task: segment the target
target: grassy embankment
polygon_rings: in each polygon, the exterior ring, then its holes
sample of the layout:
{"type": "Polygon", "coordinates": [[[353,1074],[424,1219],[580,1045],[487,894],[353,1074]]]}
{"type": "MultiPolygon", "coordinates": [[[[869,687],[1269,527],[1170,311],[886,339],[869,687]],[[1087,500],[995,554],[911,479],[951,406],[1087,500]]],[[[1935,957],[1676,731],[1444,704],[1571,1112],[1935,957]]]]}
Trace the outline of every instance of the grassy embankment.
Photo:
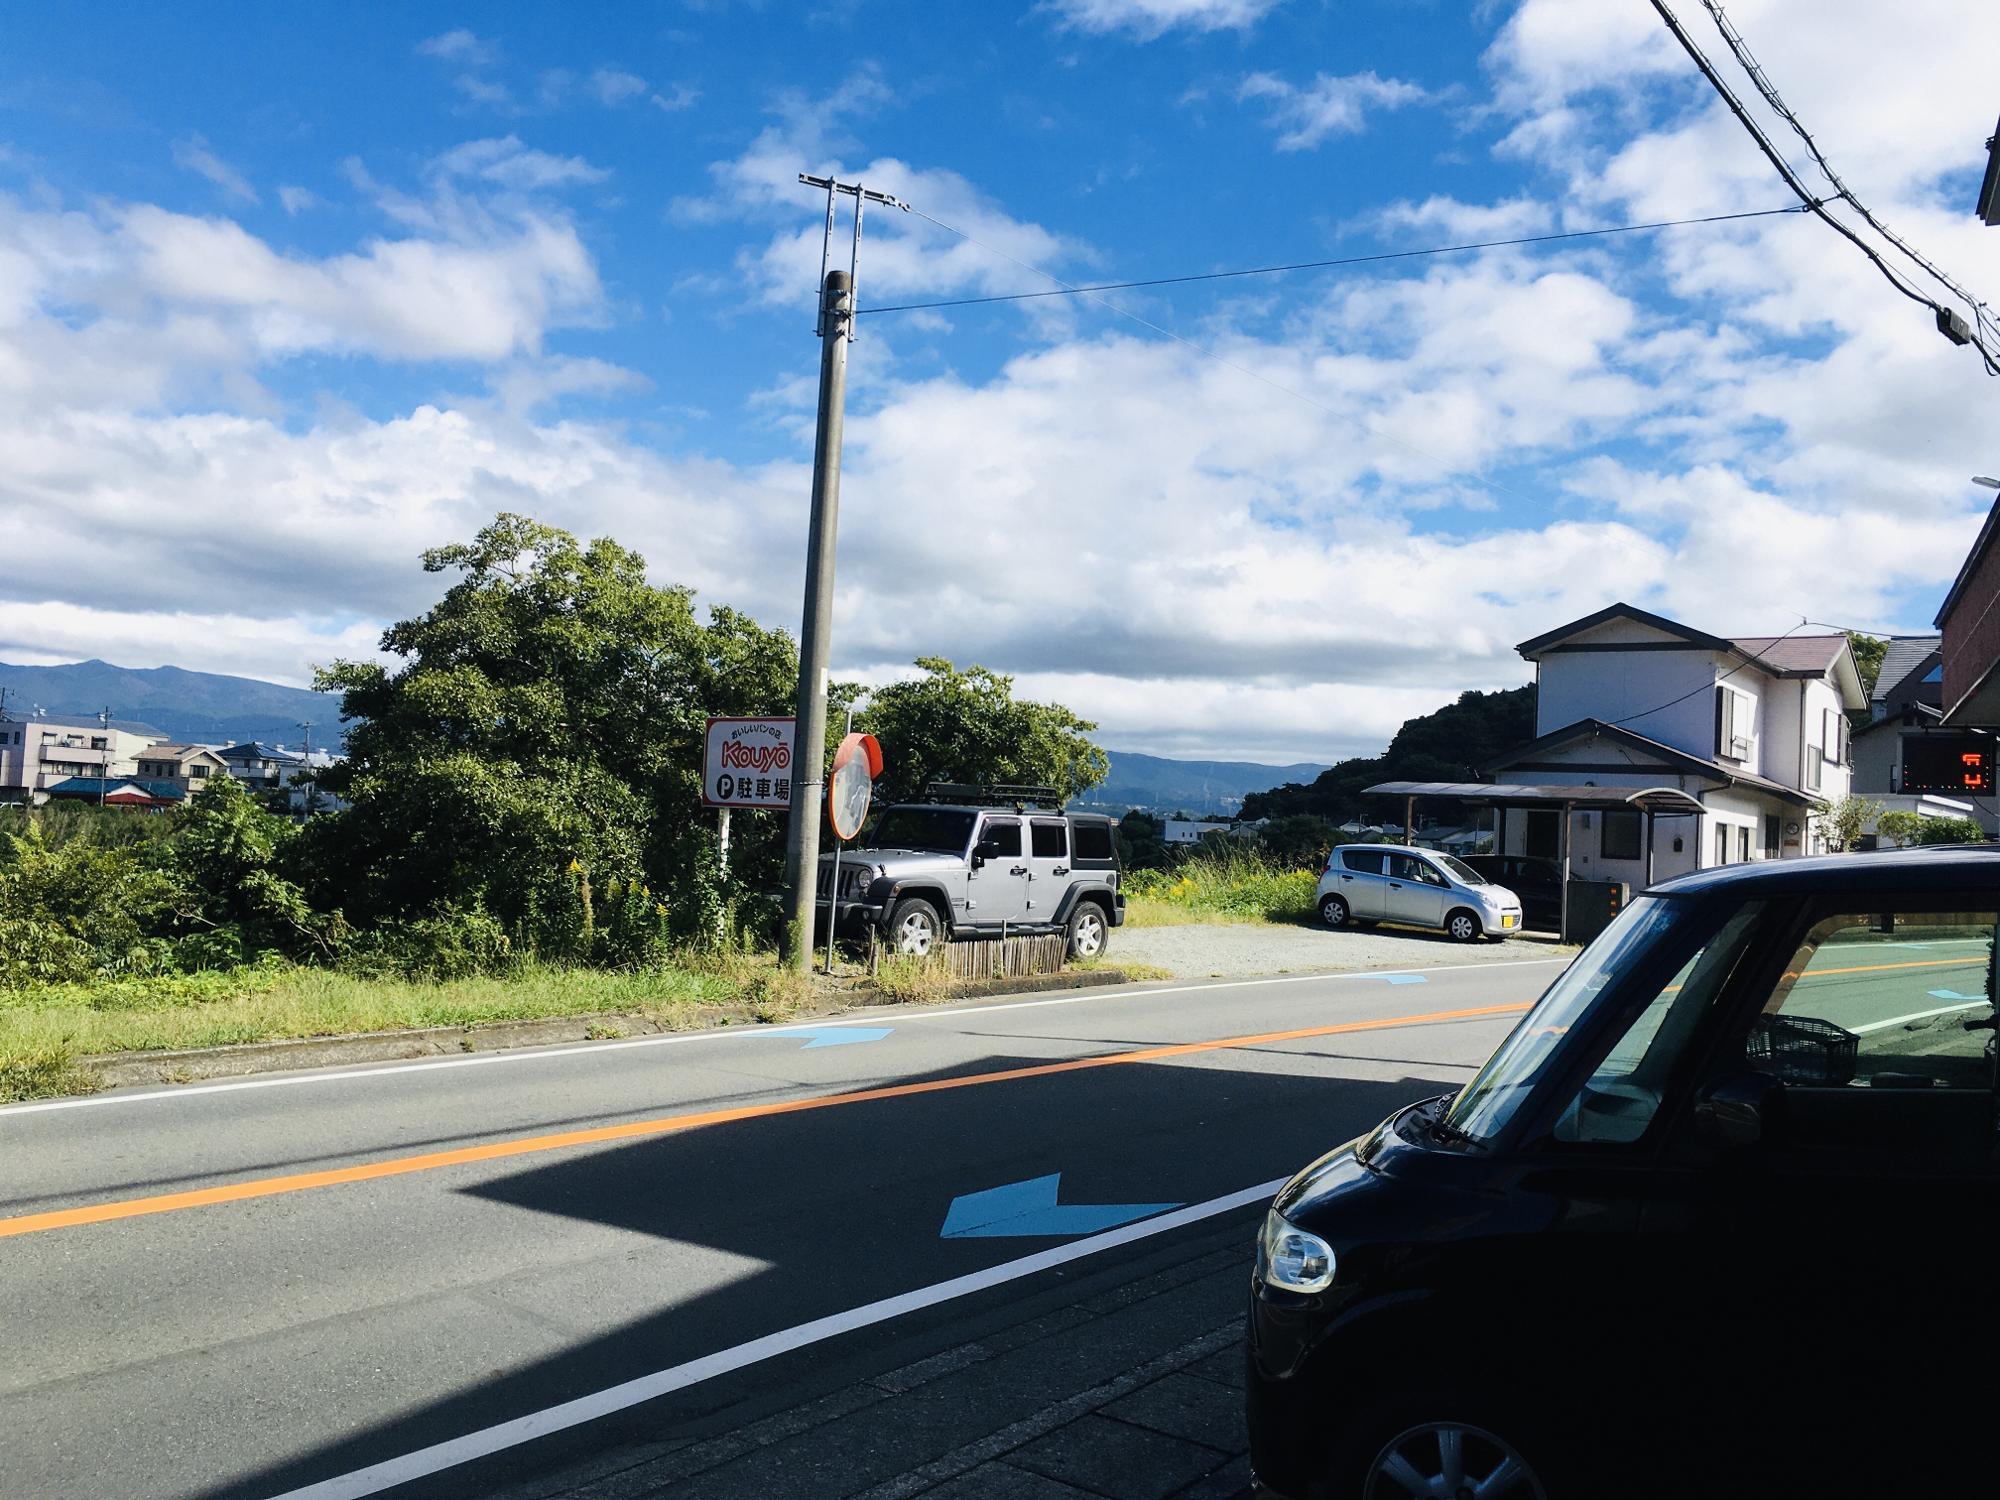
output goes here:
{"type": "Polygon", "coordinates": [[[1315,920],[1314,901],[1318,875],[1312,870],[1286,869],[1255,853],[1243,853],[1217,859],[1194,857],[1174,869],[1135,871],[1123,877],[1129,926],[1158,926],[1200,923],[1295,923],[1315,920]]]}
{"type": "Polygon", "coordinates": [[[437,982],[359,977],[323,969],[291,968],[251,969],[0,991],[0,1101],[82,1091],[92,1085],[76,1059],[92,1054],[159,1049],[185,1049],[273,1040],[592,1014],[637,1017],[669,1030],[713,1024],[720,1009],[746,1010],[758,1020],[780,1020],[802,1008],[812,993],[811,982],[778,967],[771,958],[732,956],[640,973],[527,967],[509,975],[437,982]]]}

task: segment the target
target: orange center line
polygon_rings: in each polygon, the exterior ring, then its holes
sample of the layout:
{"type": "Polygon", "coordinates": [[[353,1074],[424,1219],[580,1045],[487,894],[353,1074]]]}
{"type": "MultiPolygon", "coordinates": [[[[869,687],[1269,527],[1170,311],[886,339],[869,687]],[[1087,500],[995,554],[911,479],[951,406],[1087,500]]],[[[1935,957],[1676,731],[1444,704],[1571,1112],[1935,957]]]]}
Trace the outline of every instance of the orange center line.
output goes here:
{"type": "Polygon", "coordinates": [[[190,1191],[109,1201],[75,1208],[0,1218],[0,1238],[222,1204],[590,1145],[651,1137],[690,1129],[1125,1064],[1152,1062],[1214,1051],[1382,1029],[1518,1014],[1530,1008],[1523,1003],[1470,1008],[1176,1044],[957,1077],[668,1116],[621,1124],[519,1138],[308,1173],[249,1180],[190,1191]]]}
{"type": "Polygon", "coordinates": [[[1803,971],[1789,971],[1781,977],[1785,979],[1814,978],[1833,975],[1881,972],[1919,968],[1978,964],[1983,965],[1986,961],[1983,955],[1971,955],[1966,957],[1946,959],[1907,961],[1815,969],[1809,968],[1803,971]]]}

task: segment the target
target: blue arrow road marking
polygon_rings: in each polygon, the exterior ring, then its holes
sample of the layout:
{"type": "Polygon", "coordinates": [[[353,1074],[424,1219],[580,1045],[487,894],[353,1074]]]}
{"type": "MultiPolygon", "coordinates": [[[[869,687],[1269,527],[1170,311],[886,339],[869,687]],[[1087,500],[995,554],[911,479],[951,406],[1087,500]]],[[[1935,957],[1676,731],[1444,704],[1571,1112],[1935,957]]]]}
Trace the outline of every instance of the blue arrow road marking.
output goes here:
{"type": "Polygon", "coordinates": [[[887,1027],[872,1028],[864,1027],[806,1027],[764,1030],[754,1034],[770,1037],[811,1037],[802,1050],[875,1041],[890,1035],[893,1028],[887,1027]]]}
{"type": "Polygon", "coordinates": [[[1058,1205],[1059,1173],[956,1197],[952,1202],[940,1235],[945,1238],[998,1237],[1077,1236],[1094,1233],[1182,1206],[1177,1203],[1082,1205],[1058,1205]]]}
{"type": "Polygon", "coordinates": [[[1422,984],[1427,982],[1427,977],[1419,974],[1395,973],[1368,973],[1359,977],[1374,979],[1381,979],[1392,985],[1422,984]]]}

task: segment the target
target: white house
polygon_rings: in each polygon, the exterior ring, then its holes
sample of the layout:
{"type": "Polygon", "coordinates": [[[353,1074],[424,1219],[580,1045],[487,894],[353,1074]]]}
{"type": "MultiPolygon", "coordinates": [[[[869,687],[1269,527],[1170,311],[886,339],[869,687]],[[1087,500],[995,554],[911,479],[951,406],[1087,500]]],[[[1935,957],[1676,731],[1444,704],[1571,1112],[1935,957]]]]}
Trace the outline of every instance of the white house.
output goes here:
{"type": "Polygon", "coordinates": [[[1206,835],[1212,833],[1228,833],[1233,825],[1225,822],[1171,819],[1162,822],[1162,839],[1167,846],[1191,846],[1196,844],[1206,835]]]}
{"type": "Polygon", "coordinates": [[[1851,778],[1847,713],[1868,706],[1846,636],[1838,633],[1735,638],[1714,636],[1621,602],[1520,644],[1519,653],[1537,668],[1537,739],[1482,769],[1497,782],[1520,786],[1608,789],[1670,788],[1693,799],[1684,812],[1648,819],[1636,809],[1572,810],[1566,841],[1558,808],[1520,808],[1502,814],[1501,852],[1559,857],[1566,846],[1575,878],[1648,884],[1648,864],[1655,880],[1715,865],[1822,852],[1811,818],[1813,805],[1846,796],[1851,778]]]}
{"type": "Polygon", "coordinates": [[[52,787],[74,778],[130,778],[136,776],[139,753],[165,737],[148,725],[88,716],[39,715],[0,717],[0,801],[41,802],[52,787]]]}

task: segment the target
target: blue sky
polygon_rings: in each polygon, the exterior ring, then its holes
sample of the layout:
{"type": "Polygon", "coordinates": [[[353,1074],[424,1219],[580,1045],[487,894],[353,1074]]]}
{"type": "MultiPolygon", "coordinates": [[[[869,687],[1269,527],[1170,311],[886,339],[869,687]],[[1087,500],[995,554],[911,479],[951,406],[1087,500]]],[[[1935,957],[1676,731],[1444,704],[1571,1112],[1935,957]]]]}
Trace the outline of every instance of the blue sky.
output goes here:
{"type": "MultiPolygon", "coordinates": [[[[0,442],[16,459],[0,477],[0,659],[171,663],[299,681],[430,596],[414,556],[508,507],[640,547],[657,575],[795,629],[817,344],[810,334],[820,203],[790,179],[801,168],[863,175],[981,243],[905,216],[871,212],[861,268],[863,306],[1042,289],[1025,260],[1071,280],[1121,280],[1775,206],[1787,196],[1639,0],[1460,5],[1253,0],[1087,0],[953,7],[852,2],[807,13],[774,5],[16,8],[0,19],[0,442]]],[[[1114,295],[1119,311],[1071,299],[866,319],[855,350],[836,656],[841,671],[880,682],[929,651],[990,664],[1100,720],[1114,746],[1283,760],[1357,753],[1456,691],[1524,680],[1512,643],[1621,596],[1719,632],[1782,631],[1802,616],[1886,629],[1923,629],[1984,509],[1966,475],[1993,471],[1990,383],[1828,230],[1795,218],[1114,295]]],[[[1758,0],[1729,7],[1767,68],[1869,202],[1961,279],[1990,289],[2000,238],[1968,215],[1991,118],[1978,60],[2000,45],[1990,6],[1758,0]]]]}

